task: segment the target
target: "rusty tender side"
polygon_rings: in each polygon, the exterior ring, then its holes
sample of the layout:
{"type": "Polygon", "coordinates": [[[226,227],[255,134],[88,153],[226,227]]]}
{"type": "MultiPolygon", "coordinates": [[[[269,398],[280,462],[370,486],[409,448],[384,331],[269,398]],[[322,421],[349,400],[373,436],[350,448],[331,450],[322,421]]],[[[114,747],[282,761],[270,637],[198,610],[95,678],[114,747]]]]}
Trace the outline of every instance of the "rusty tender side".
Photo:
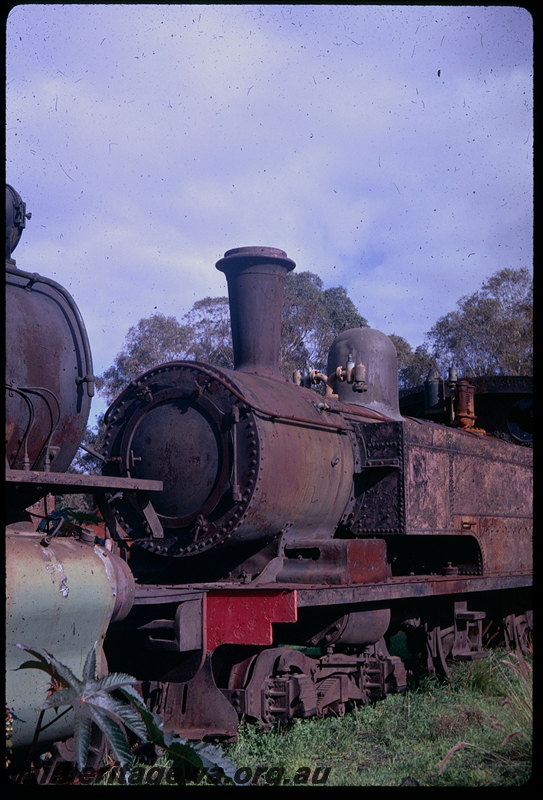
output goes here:
{"type": "MultiPolygon", "coordinates": [[[[295,265],[282,249],[247,246],[228,251],[216,266],[227,276],[234,348],[234,369],[181,360],[159,365],[132,382],[107,411],[102,476],[69,476],[65,472],[82,433],[93,373],[86,345],[71,364],[75,324],[68,325],[72,339],[64,348],[69,368],[49,357],[50,367],[42,370],[40,393],[33,372],[8,374],[7,392],[11,402],[8,479],[13,487],[14,509],[8,534],[15,539],[31,535],[20,519],[37,494],[80,482],[81,490],[94,491],[108,529],[109,547],[95,557],[114,559],[126,588],[122,614],[103,609],[99,635],[110,670],[135,674],[148,706],[162,714],[166,728],[191,738],[235,736],[240,716],[270,725],[276,720],[344,713],[348,704],[373,700],[404,689],[408,670],[436,670],[447,676],[451,659],[481,659],[492,640],[529,649],[532,635],[532,453],[530,442],[531,379],[519,379],[510,391],[497,390],[491,379],[472,381],[430,374],[424,387],[399,398],[396,350],[388,337],[368,327],[344,331],[331,345],[326,371],[286,381],[278,370],[284,278],[295,265]],[[402,661],[396,644],[402,639],[410,657],[402,661]],[[69,382],[60,387],[55,369],[69,382]]],[[[6,282],[22,297],[41,289],[43,304],[60,302],[43,280],[8,265],[6,282]]],[[[27,330],[36,344],[41,334],[34,312],[18,304],[18,342],[27,330]]],[[[49,557],[38,538],[37,574],[49,557]]],[[[81,558],[82,574],[91,569],[81,558]]]]}

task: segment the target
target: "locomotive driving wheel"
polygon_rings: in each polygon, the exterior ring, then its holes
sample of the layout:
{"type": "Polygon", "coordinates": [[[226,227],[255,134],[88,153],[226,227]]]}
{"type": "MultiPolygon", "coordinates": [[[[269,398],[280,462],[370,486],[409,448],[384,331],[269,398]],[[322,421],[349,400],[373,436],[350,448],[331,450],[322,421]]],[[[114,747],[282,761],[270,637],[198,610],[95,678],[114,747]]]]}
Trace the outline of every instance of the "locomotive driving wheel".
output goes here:
{"type": "Polygon", "coordinates": [[[510,613],[504,616],[496,615],[489,620],[484,632],[486,647],[502,646],[509,650],[514,649],[530,655],[533,650],[533,612],[529,610],[521,613],[510,613]]]}
{"type": "Polygon", "coordinates": [[[447,661],[452,651],[454,640],[454,626],[449,626],[444,628],[438,625],[427,632],[427,644],[429,660],[432,666],[432,670],[441,678],[451,680],[451,673],[447,661]]]}
{"type": "Polygon", "coordinates": [[[402,627],[406,635],[406,644],[410,655],[409,668],[417,682],[424,673],[436,674],[442,679],[450,680],[451,676],[448,660],[452,651],[454,640],[454,626],[444,626],[423,621],[421,617],[405,620],[402,627]]]}
{"type": "Polygon", "coordinates": [[[515,649],[528,654],[532,653],[533,649],[533,613],[531,610],[520,614],[511,614],[504,618],[504,636],[507,649],[515,649]]]}

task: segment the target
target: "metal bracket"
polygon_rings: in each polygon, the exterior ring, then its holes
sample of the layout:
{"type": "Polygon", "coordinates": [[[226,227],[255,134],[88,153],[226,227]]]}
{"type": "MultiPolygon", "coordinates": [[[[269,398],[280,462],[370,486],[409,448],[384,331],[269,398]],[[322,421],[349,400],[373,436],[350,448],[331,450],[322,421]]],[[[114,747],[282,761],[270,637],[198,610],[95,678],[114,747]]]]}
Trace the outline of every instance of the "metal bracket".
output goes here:
{"type": "Polygon", "coordinates": [[[139,630],[148,631],[147,646],[153,649],[183,652],[199,650],[203,651],[204,641],[203,618],[203,595],[180,602],[177,608],[174,619],[156,619],[139,627],[139,630]],[[162,635],[154,635],[154,631],[158,632],[163,631],[162,635]],[[168,632],[167,636],[163,635],[168,632]]]}
{"type": "Polygon", "coordinates": [[[88,374],[84,376],[80,376],[76,377],[76,385],[80,386],[80,385],[87,382],[87,393],[89,397],[93,397],[95,389],[95,376],[92,374],[88,374]]]}
{"type": "Polygon", "coordinates": [[[483,611],[468,611],[466,601],[461,601],[454,604],[454,640],[451,654],[453,659],[458,660],[474,660],[486,657],[489,653],[483,649],[482,642],[482,623],[486,615],[483,611]]]}
{"type": "Polygon", "coordinates": [[[150,500],[146,499],[141,506],[142,512],[149,527],[153,539],[164,539],[164,531],[161,523],[154,509],[150,500]]]}

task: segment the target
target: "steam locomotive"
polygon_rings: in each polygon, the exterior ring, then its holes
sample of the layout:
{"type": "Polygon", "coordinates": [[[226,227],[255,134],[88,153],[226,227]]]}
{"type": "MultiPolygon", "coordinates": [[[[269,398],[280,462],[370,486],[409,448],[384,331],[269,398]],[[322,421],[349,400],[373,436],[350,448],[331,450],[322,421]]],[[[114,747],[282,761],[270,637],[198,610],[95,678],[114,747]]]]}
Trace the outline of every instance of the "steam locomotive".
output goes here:
{"type": "MultiPolygon", "coordinates": [[[[492,640],[528,650],[532,635],[532,518],[531,378],[460,380],[452,369],[446,381],[432,372],[423,387],[400,396],[396,350],[388,336],[367,327],[344,331],[331,344],[326,372],[316,370],[287,382],[278,371],[284,276],[296,266],[282,249],[244,246],[227,252],[215,266],[227,276],[235,369],[179,360],[155,367],[131,382],[107,411],[102,475],[75,476],[64,473],[83,429],[71,434],[74,416],[83,417],[93,380],[88,347],[74,346],[75,325],[70,321],[64,334],[72,372],[60,386],[58,374],[69,371],[56,358],[39,378],[32,360],[44,340],[43,320],[53,318],[49,307],[67,294],[43,279],[22,274],[6,261],[8,290],[35,303],[33,329],[21,322],[16,338],[29,374],[7,377],[17,414],[8,412],[7,426],[19,419],[8,449],[8,479],[13,490],[7,538],[32,540],[38,572],[51,549],[63,544],[75,548],[72,597],[94,575],[78,607],[70,610],[76,631],[83,616],[97,618],[84,638],[100,640],[109,670],[134,674],[147,705],[162,715],[165,727],[191,739],[235,737],[241,716],[271,726],[275,720],[343,713],[350,703],[365,703],[405,688],[408,671],[431,670],[448,676],[450,660],[484,658],[492,640]],[[104,548],[88,532],[43,546],[24,511],[36,496],[79,483],[79,491],[93,491],[107,526],[104,548]],[[40,403],[47,406],[47,381],[55,380],[59,422],[52,431],[52,403],[45,423],[29,424],[30,386],[41,385],[40,403]],[[86,614],[89,603],[103,604],[99,614],[86,614]],[[91,569],[90,552],[95,562],[108,565],[106,570],[91,569]],[[110,588],[97,584],[106,575],[110,588]]],[[[82,637],[71,643],[81,659],[82,637]]],[[[24,320],[22,301],[12,317],[24,320]]]]}

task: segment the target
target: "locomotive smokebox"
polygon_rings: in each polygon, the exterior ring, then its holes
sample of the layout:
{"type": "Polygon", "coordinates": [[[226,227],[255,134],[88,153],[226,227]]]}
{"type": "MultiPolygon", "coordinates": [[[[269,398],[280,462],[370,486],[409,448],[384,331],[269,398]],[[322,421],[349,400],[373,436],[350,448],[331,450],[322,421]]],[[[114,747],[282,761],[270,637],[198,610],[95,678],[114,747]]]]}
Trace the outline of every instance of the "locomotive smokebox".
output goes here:
{"type": "Polygon", "coordinates": [[[295,264],[283,250],[267,247],[243,247],[230,250],[216,264],[216,268],[225,273],[228,286],[235,369],[244,372],[265,374],[280,377],[279,362],[284,279],[287,273],[295,268],[295,264]]]}

